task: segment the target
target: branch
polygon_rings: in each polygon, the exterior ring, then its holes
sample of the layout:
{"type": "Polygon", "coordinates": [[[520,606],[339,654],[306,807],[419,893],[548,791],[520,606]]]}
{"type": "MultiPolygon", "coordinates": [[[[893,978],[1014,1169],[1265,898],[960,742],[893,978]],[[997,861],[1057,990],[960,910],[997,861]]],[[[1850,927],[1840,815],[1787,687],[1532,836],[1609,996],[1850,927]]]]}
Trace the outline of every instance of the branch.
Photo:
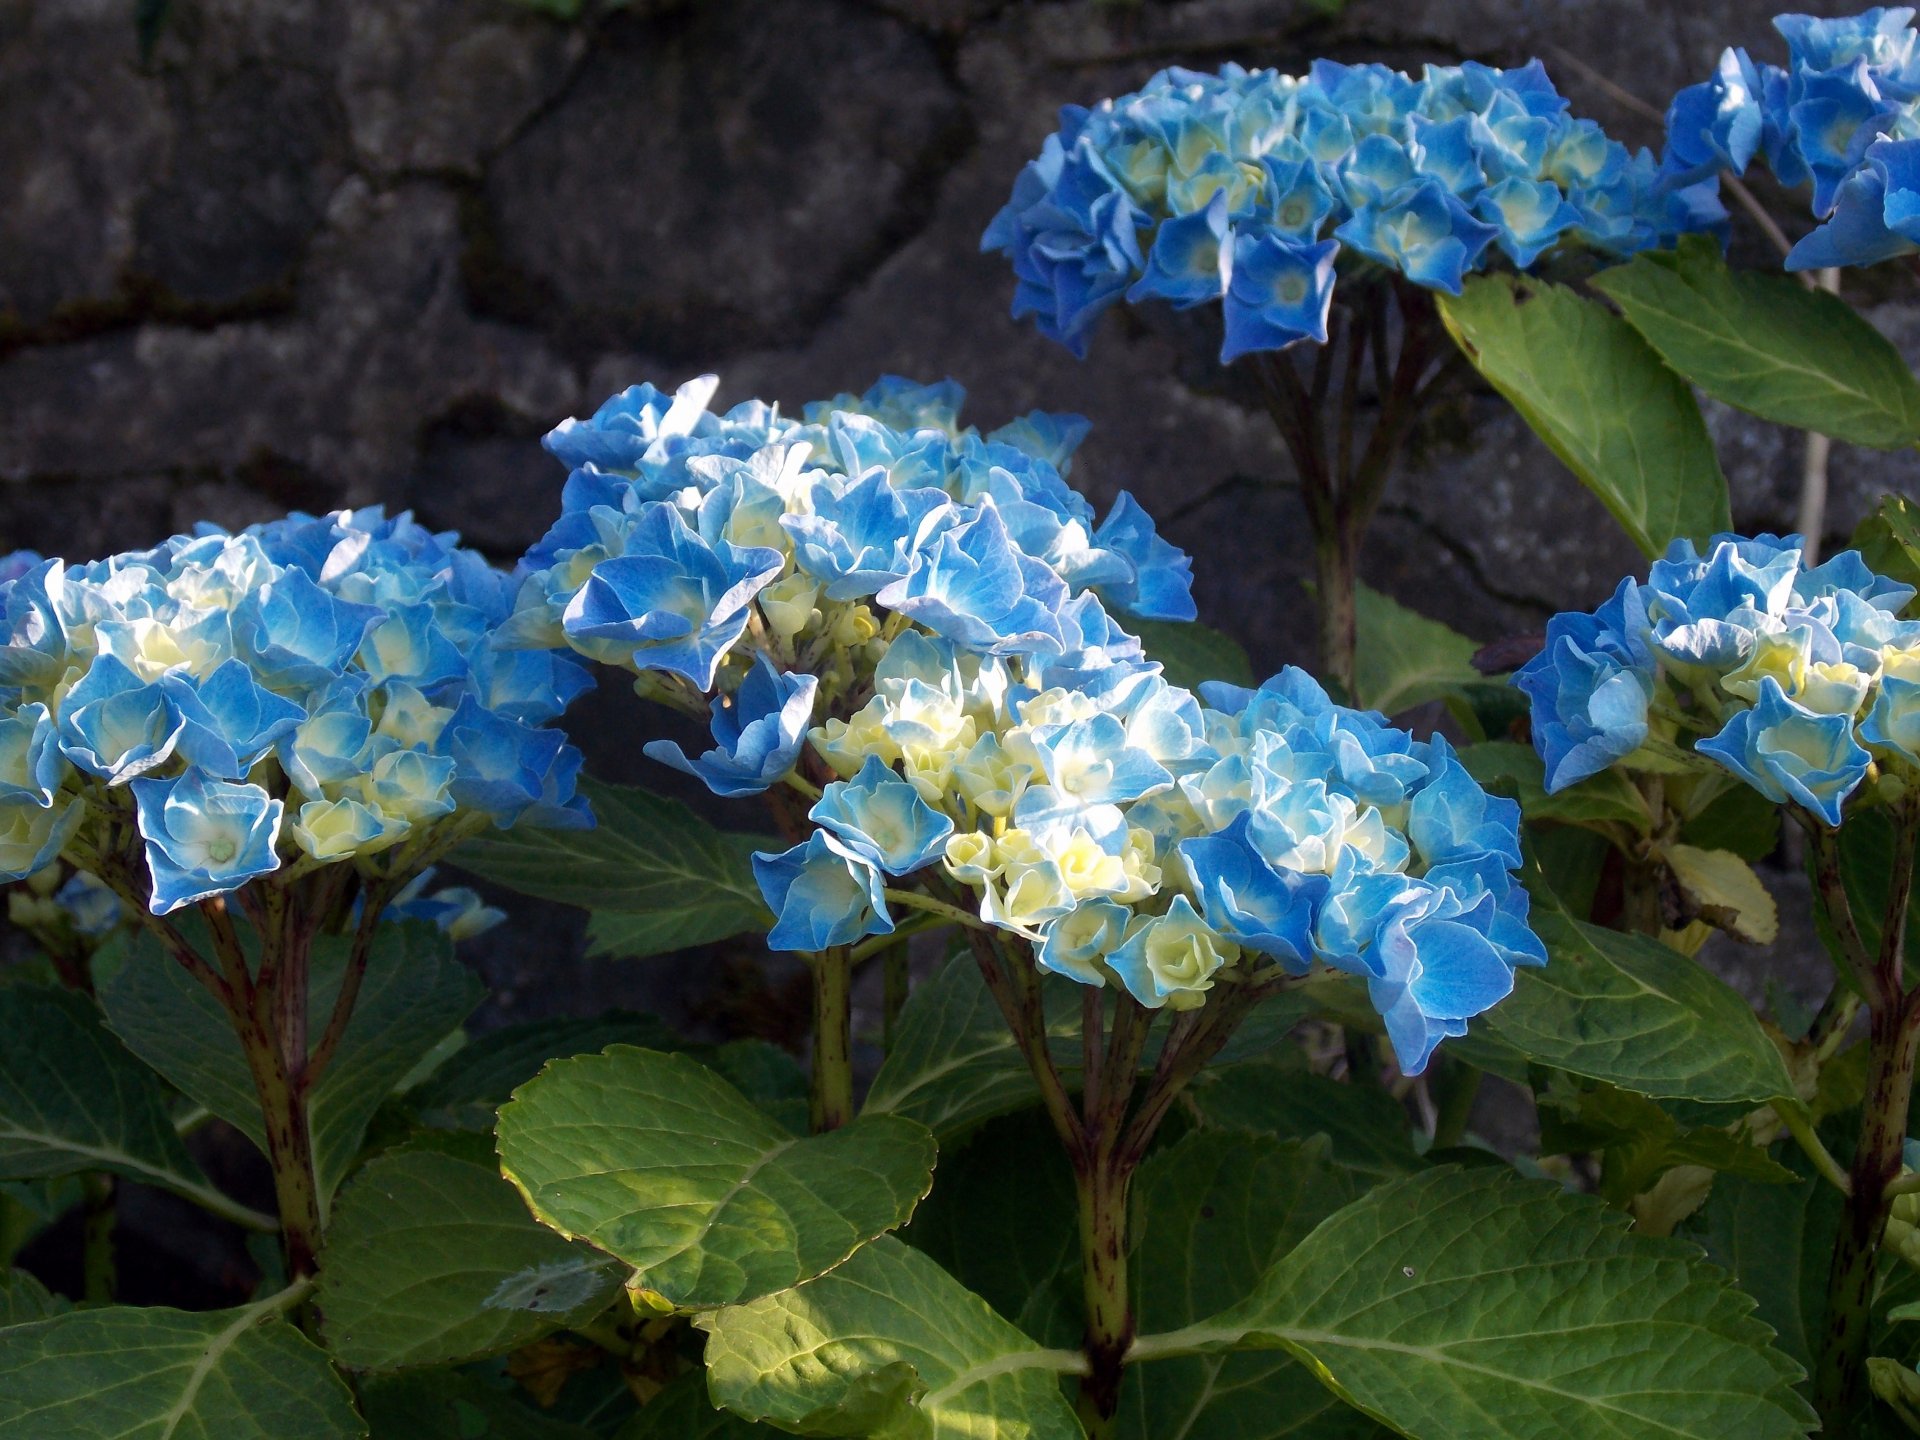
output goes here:
{"type": "Polygon", "coordinates": [[[1061,1140],[1076,1154],[1083,1148],[1085,1131],[1049,1054],[1044,1025],[1037,1034],[1029,1032],[1025,1009],[1008,975],[1002,971],[1000,948],[983,928],[968,928],[966,932],[971,950],[984,980],[1040,1088],[1042,1101],[1061,1140]]]}
{"type": "Polygon", "coordinates": [[[979,931],[991,932],[997,929],[981,919],[978,915],[956,904],[934,898],[918,891],[889,887],[882,892],[886,900],[908,906],[979,931]]]}
{"type": "Polygon", "coordinates": [[[1796,815],[1807,834],[1815,862],[1815,891],[1822,913],[1841,948],[1843,961],[1861,992],[1866,995],[1873,1008],[1882,1008],[1876,959],[1868,950],[1858,928],[1840,869],[1837,832],[1810,815],[1796,809],[1796,815]]]}
{"type": "Polygon", "coordinates": [[[365,977],[375,933],[391,892],[390,882],[383,880],[367,882],[361,894],[361,913],[355,929],[346,966],[330,1017],[318,1043],[307,1057],[289,1057],[299,1067],[295,1083],[301,1092],[308,1092],[315,1086],[339,1050],[365,977]]]}

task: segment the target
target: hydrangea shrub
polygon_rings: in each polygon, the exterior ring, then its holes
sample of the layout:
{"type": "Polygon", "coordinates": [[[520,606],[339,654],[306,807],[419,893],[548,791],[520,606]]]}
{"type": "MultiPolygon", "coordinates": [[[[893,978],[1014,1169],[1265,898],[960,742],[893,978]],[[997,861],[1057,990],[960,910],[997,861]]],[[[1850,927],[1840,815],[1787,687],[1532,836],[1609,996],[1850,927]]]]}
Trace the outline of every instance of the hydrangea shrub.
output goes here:
{"type": "Polygon", "coordinates": [[[1195,624],[1197,570],[1124,489],[1102,510],[1079,490],[1084,419],[1038,411],[986,433],[961,421],[961,387],[895,379],[803,407],[714,403],[718,380],[630,388],[546,437],[566,479],[531,498],[553,523],[510,570],[379,508],[195,533],[102,561],[0,557],[0,862],[17,939],[0,995],[0,1434],[62,1440],[167,1432],[253,1437],[839,1435],[1108,1440],[1181,1433],[1790,1438],[1920,1430],[1920,1382],[1902,1332],[1920,1201],[1907,1134],[1920,1025],[1913,886],[1920,841],[1920,514],[1896,495],[1823,563],[1817,536],[1739,536],[1692,386],[1774,420],[1893,450],[1920,442],[1920,390],[1901,356],[1838,296],[1725,264],[1718,178],[1760,156],[1816,200],[1796,266],[1897,257],[1911,12],[1841,21],[1783,17],[1787,71],[1730,52],[1714,80],[1674,99],[1665,155],[1631,154],[1569,111],[1539,66],[1165,71],[1122,99],[1068,111],[986,237],[1014,261],[1017,311],[1081,354],[1099,313],[1124,299],[1208,310],[1293,452],[1319,548],[1330,684],[1290,666],[1260,683],[1232,642],[1195,624]],[[1353,583],[1360,527],[1421,418],[1469,365],[1506,396],[1651,557],[1601,605],[1483,648],[1353,583]],[[503,888],[584,908],[592,954],[710,970],[786,1048],[628,1012],[468,1022],[484,988],[451,949],[501,924],[503,888]],[[114,1229],[122,1184],[159,1187],[260,1239],[247,1302],[215,1312],[117,1304],[114,1229]],[[1824,998],[1771,984],[1760,1006],[1720,978],[1728,943],[1782,944],[1781,817],[1796,821],[1833,986],[1824,998]],[[666,793],[593,781],[555,723],[604,667],[648,703],[614,721],[666,793]],[[21,1242],[66,1209],[76,1216],[79,1309],[13,1262],[21,1242]],[[1490,1076],[1539,1123],[1534,1147],[1476,1101],[1490,1076]],[[216,1156],[213,1120],[266,1158],[257,1186],[216,1156]]]}

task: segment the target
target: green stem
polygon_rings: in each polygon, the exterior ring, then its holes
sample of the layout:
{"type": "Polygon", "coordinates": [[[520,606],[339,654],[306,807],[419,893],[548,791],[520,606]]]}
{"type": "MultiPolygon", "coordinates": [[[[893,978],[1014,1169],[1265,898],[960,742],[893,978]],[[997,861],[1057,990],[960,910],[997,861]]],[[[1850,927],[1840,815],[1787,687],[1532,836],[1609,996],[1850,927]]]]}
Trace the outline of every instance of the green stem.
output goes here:
{"type": "Polygon", "coordinates": [[[974,913],[956,904],[934,898],[917,891],[890,887],[884,890],[884,898],[889,902],[906,906],[981,931],[989,931],[993,928],[974,913]]]}
{"type": "Polygon", "coordinates": [[[1874,959],[1866,947],[1852,912],[1851,903],[1842,875],[1837,833],[1816,818],[1802,814],[1800,818],[1813,855],[1814,887],[1821,914],[1838,942],[1845,971],[1855,987],[1872,1003],[1878,988],[1874,959]]]}
{"type": "Polygon", "coordinates": [[[1127,1355],[1135,1330],[1128,1275],[1127,1206],[1132,1172],[1109,1148],[1076,1157],[1076,1181],[1086,1329],[1084,1347],[1088,1368],[1080,1383],[1077,1410],[1090,1440],[1111,1440],[1127,1355]]]}
{"type": "Polygon", "coordinates": [[[1471,1117],[1484,1077],[1484,1072],[1455,1058],[1447,1064],[1439,1090],[1439,1106],[1430,1149],[1444,1149],[1459,1145],[1465,1137],[1471,1117]]]}
{"type": "Polygon", "coordinates": [[[1870,1038],[1869,1067],[1861,1136],[1850,1178],[1852,1189],[1829,1270],[1826,1339],[1816,1374],[1815,1401],[1826,1432],[1839,1435],[1856,1433],[1854,1423],[1866,1401],[1865,1363],[1868,1353],[1876,1254],[1887,1219],[1887,1186],[1899,1176],[1914,1074],[1916,1041],[1920,1034],[1904,1009],[1874,1014],[1870,1038]]]}
{"type": "Polygon", "coordinates": [[[853,1118],[853,1077],[851,1047],[851,986],[852,964],[848,946],[835,946],[813,957],[813,1053],[809,1087],[809,1122],[814,1134],[841,1128],[853,1118]]]}
{"type": "Polygon", "coordinates": [[[116,1222],[115,1183],[112,1176],[104,1173],[90,1173],[84,1176],[82,1290],[84,1300],[90,1304],[108,1304],[113,1300],[116,1286],[116,1222]]]}
{"type": "Polygon", "coordinates": [[[1790,1135],[1814,1165],[1818,1173],[1843,1194],[1851,1194],[1853,1186],[1850,1176],[1819,1138],[1808,1117],[1793,1102],[1783,1101],[1775,1104],[1773,1109],[1790,1135]]]}
{"type": "MultiPolygon", "coordinates": [[[[1908,996],[1903,979],[1905,932],[1916,847],[1920,840],[1920,807],[1909,800],[1897,813],[1895,846],[1887,907],[1883,914],[1880,949],[1864,979],[1869,1009],[1869,1063],[1860,1137],[1850,1177],[1852,1188],[1829,1270],[1826,1341],[1815,1376],[1815,1402],[1825,1429],[1834,1434],[1851,1434],[1869,1399],[1866,1372],[1878,1248],[1884,1233],[1889,1205],[1887,1187],[1900,1177],[1920,1038],[1920,991],[1908,996]]],[[[1837,845],[1830,833],[1815,859],[1819,888],[1843,944],[1860,945],[1837,864],[1837,845]]]]}
{"type": "Polygon", "coordinates": [[[326,1027],[309,1055],[306,1043],[307,975],[306,959],[312,931],[297,914],[283,932],[282,941],[289,955],[289,976],[299,987],[283,1007],[283,1025],[287,1038],[287,1052],[297,1066],[297,1081],[302,1093],[309,1093],[325,1073],[343,1042],[369,964],[374,938],[392,887],[383,880],[368,881],[361,894],[361,907],[342,980],[326,1027]]]}
{"type": "Polygon", "coordinates": [[[1356,701],[1357,629],[1357,556],[1359,536],[1355,527],[1341,523],[1334,532],[1315,536],[1315,563],[1319,653],[1323,678],[1339,687],[1340,697],[1350,703],[1356,701]]]}
{"type": "Polygon", "coordinates": [[[320,1200],[307,1105],[298,1094],[277,1037],[251,1018],[234,1017],[262,1113],[289,1275],[296,1278],[314,1274],[322,1229],[320,1200]]]}

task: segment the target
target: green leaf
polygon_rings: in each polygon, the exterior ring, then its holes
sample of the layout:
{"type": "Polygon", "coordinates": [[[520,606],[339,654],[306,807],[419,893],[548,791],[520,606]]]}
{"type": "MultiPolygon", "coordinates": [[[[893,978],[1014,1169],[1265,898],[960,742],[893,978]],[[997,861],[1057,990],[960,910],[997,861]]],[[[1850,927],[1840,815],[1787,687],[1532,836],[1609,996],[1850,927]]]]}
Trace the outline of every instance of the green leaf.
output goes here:
{"type": "Polygon", "coordinates": [[[673,1033],[655,1016],[632,1012],[612,1012],[591,1018],[553,1017],[505,1027],[476,1036],[407,1093],[407,1097],[423,1123],[444,1128],[491,1129],[498,1109],[517,1087],[534,1077],[550,1059],[598,1051],[616,1042],[656,1049],[676,1048],[673,1033]]]}
{"type": "Polygon", "coordinates": [[[1687,386],[1627,323],[1598,303],[1565,288],[1504,274],[1470,278],[1461,297],[1438,296],[1445,324],[1479,371],[1517,410],[1560,460],[1597,496],[1646,555],[1659,555],[1676,536],[1700,541],[1731,527],[1727,486],[1698,406],[1687,386]]]}
{"type": "MultiPolygon", "coordinates": [[[[1868,953],[1877,955],[1882,939],[1884,915],[1891,897],[1890,881],[1894,870],[1895,837],[1893,821],[1885,809],[1857,809],[1848,813],[1845,824],[1837,831],[1842,877],[1852,912],[1868,953]]],[[[1910,890],[1905,941],[1905,965],[1910,976],[1920,965],[1920,884],[1910,890]]],[[[1814,907],[1817,930],[1842,975],[1848,971],[1836,941],[1829,931],[1822,908],[1814,907]]],[[[1815,862],[1812,847],[1808,847],[1807,864],[1811,875],[1815,862]]],[[[1920,877],[1920,862],[1916,863],[1916,875],[1920,877]]]]}
{"type": "Polygon", "coordinates": [[[21,1270],[0,1270],[0,1328],[35,1321],[66,1312],[72,1308],[66,1299],[52,1295],[33,1275],[21,1270]]]}
{"type": "Polygon", "coordinates": [[[1431,700],[1455,695],[1465,688],[1485,683],[1470,662],[1479,645],[1439,622],[1428,619],[1363,584],[1356,588],[1356,689],[1359,708],[1378,710],[1391,717],[1431,700]]]}
{"type": "Polygon", "coordinates": [[[1684,1124],[1654,1101],[1607,1085],[1584,1085],[1556,1073],[1538,1096],[1542,1154],[1605,1151],[1598,1194],[1619,1206],[1650,1189],[1666,1171],[1681,1165],[1699,1166],[1764,1184],[1791,1184],[1797,1177],[1757,1146],[1721,1127],[1684,1124]]]}
{"type": "Polygon", "coordinates": [[[1716,399],[1775,423],[1819,432],[1850,443],[1882,449],[1899,449],[1920,440],[1920,388],[1897,349],[1870,323],[1836,295],[1806,287],[1783,273],[1729,268],[1717,243],[1706,237],[1686,237],[1675,251],[1647,252],[1592,279],[1593,286],[1619,304],[1627,320],[1673,369],[1716,399]]]}
{"type": "Polygon", "coordinates": [[[1203,1071],[1189,1091],[1191,1103],[1205,1124],[1220,1130],[1248,1132],[1289,1140],[1324,1135],[1331,1141],[1333,1159],[1355,1172],[1382,1179],[1403,1174],[1419,1165],[1405,1113],[1393,1098],[1377,1086],[1341,1082],[1303,1070],[1297,1062],[1265,1059],[1203,1071]]]}
{"type": "Polygon", "coordinates": [[[777,840],[718,831],[683,805],[636,787],[612,786],[582,778],[580,789],[592,802],[599,823],[593,830],[515,830],[465,843],[451,854],[450,862],[518,892],[590,909],[590,953],[630,959],[674,951],[769,927],[772,922],[751,871],[752,852],[785,848],[777,840]]]}
{"type": "Polygon", "coordinates": [[[641,1412],[616,1432],[615,1440],[755,1440],[755,1436],[771,1438],[779,1433],[716,1408],[710,1401],[705,1373],[696,1370],[675,1381],[645,1405],[641,1412]]]}
{"type": "Polygon", "coordinates": [[[1703,920],[1752,944],[1770,944],[1779,934],[1778,909],[1771,895],[1746,861],[1729,850],[1704,850],[1691,845],[1675,843],[1661,851],[1681,891],[1703,920]]]}
{"type": "MultiPolygon", "coordinates": [[[[451,943],[433,925],[387,924],[378,930],[355,1009],[338,1051],[308,1102],[323,1204],[355,1160],[369,1121],[420,1056],[461,1023],[485,993],[477,976],[453,959],[451,943]]],[[[208,992],[146,937],[100,996],[109,1027],[140,1057],[191,1098],[240,1130],[265,1152],[263,1125],[244,1053],[224,1011],[208,992]]],[[[316,1041],[330,1014],[344,971],[349,942],[343,937],[325,937],[313,947],[309,1031],[316,1041]]]]}
{"type": "Polygon", "coordinates": [[[1533,746],[1503,739],[1469,745],[1458,751],[1461,764],[1483,787],[1518,800],[1526,819],[1589,827],[1625,825],[1639,835],[1650,834],[1653,820],[1639,791],[1622,772],[1610,768],[1552,795],[1545,788],[1544,764],[1533,746]]]}
{"type": "Polygon", "coordinates": [[[177,1136],[155,1077],[101,1026],[98,1008],[84,996],[56,989],[21,985],[0,987],[0,1180],[25,1180],[105,1169],[230,1211],[234,1207],[212,1187],[177,1136]]]}
{"type": "MultiPolygon", "coordinates": [[[[1920,589],[1920,504],[1901,495],[1887,495],[1882,498],[1879,508],[1862,519],[1852,538],[1852,545],[1861,551],[1865,563],[1875,572],[1920,589]]],[[[1920,598],[1908,604],[1902,613],[1910,619],[1920,610],[1920,598]]]]}
{"type": "Polygon", "coordinates": [[[1780,829],[1780,808],[1749,786],[1737,782],[1711,800],[1683,823],[1680,834],[1686,843],[1710,850],[1728,850],[1751,863],[1766,858],[1777,848],[1780,829]]]}
{"type": "Polygon", "coordinates": [[[1810,1371],[1823,1338],[1828,1274],[1845,1204],[1838,1191],[1816,1177],[1804,1176],[1789,1186],[1728,1177],[1717,1179],[1690,1233],[1756,1302],[1758,1316],[1776,1331],[1778,1347],[1810,1371]]]}
{"type": "MultiPolygon", "coordinates": [[[[1038,1100],[1038,1089],[1008,1027],[970,955],[963,954],[949,961],[939,974],[915,987],[901,1015],[894,1043],[871,1086],[862,1114],[898,1114],[926,1125],[945,1144],[987,1119],[1038,1100]]],[[[1056,1044],[1078,1039],[1080,1011],[1078,991],[1070,985],[1043,985],[1048,1034],[1056,1044]]]]}
{"type": "Polygon", "coordinates": [[[750,1101],[754,1106],[793,1133],[803,1133],[808,1126],[808,1078],[805,1070],[791,1054],[766,1040],[740,1039],[712,1047],[694,1047],[686,1053],[720,1075],[750,1101]]]}
{"type": "Polygon", "coordinates": [[[1250,688],[1256,683],[1251,662],[1243,647],[1229,635],[1197,623],[1142,620],[1134,617],[1122,617],[1122,625],[1141,639],[1147,658],[1161,662],[1168,683],[1192,690],[1207,681],[1221,681],[1250,688]]]}
{"type": "Polygon", "coordinates": [[[362,1404],[373,1440],[593,1440],[593,1430],[544,1416],[506,1389],[469,1372],[429,1371],[396,1376],[370,1376],[361,1386],[362,1404]]]}
{"type": "Polygon", "coordinates": [[[987,1121],[959,1149],[942,1152],[935,1186],[900,1237],[925,1253],[1021,1331],[1046,1345],[1078,1345],[1084,1328],[1076,1216],[1077,1198],[1071,1167],[1050,1122],[1035,1108],[987,1121]]]}
{"type": "Polygon", "coordinates": [[[191,1313],[168,1309],[115,1307],[78,1311],[0,1330],[0,1434],[34,1440],[345,1440],[366,1435],[347,1388],[320,1350],[283,1319],[273,1315],[273,1301],[236,1310],[191,1313]]]}
{"type": "Polygon", "coordinates": [[[1536,903],[1531,922],[1551,956],[1546,967],[1519,969],[1513,993],[1474,1024],[1474,1029],[1543,1065],[1612,1084],[1637,1094],[1712,1102],[1761,1102],[1795,1093],[1782,1058],[1744,998],[1688,958],[1655,941],[1578,922],[1553,907],[1536,903]]]}
{"type": "Polygon", "coordinates": [[[1082,1440],[1083,1432],[1059,1387],[1056,1370],[1077,1358],[1073,1352],[1043,1351],[927,1257],[891,1236],[864,1247],[841,1267],[798,1288],[695,1317],[708,1336],[706,1360],[712,1397],[734,1413],[803,1435],[904,1440],[1082,1440]]]}
{"type": "Polygon", "coordinates": [[[899,1116],[867,1115],[829,1134],[800,1139],[761,1113],[725,1080],[686,1057],[616,1045],[603,1054],[558,1061],[521,1089],[501,1112],[498,1135],[503,1168],[540,1219],[566,1236],[586,1240],[635,1267],[635,1282],[682,1310],[736,1304],[801,1283],[838,1264],[872,1238],[905,1222],[930,1186],[936,1144],[924,1126],[899,1116]]]}
{"type": "Polygon", "coordinates": [[[1535,1440],[1563,1436],[1607,1436],[1611,1440],[1785,1440],[1808,1433],[1814,1415],[1793,1389],[1801,1370],[1771,1345],[1748,1300],[1688,1244],[1635,1236],[1623,1215],[1548,1183],[1523,1181],[1503,1170],[1442,1168],[1383,1185],[1323,1223],[1266,1274],[1246,1301],[1194,1327],[1141,1341],[1142,1351],[1279,1346],[1307,1361],[1334,1392],[1419,1440],[1535,1440]]]}
{"type": "MultiPolygon", "coordinates": [[[[1141,1167],[1134,1184],[1133,1225],[1138,1241],[1132,1261],[1139,1326],[1150,1333],[1190,1325],[1246,1299],[1261,1275],[1322,1221],[1363,1192],[1363,1182],[1333,1162],[1326,1140],[1286,1141],[1222,1132],[1198,1132],[1156,1154],[1141,1167]]],[[[1184,1356],[1128,1371],[1117,1424],[1123,1440],[1205,1440],[1224,1435],[1239,1440],[1352,1440],[1384,1435],[1376,1423],[1328,1393],[1302,1364],[1280,1350],[1184,1356]]]]}
{"type": "Polygon", "coordinates": [[[620,1267],[540,1226],[499,1171],[450,1154],[414,1149],[379,1155],[358,1172],[339,1197],[321,1261],[320,1305],[331,1350],[340,1361],[357,1369],[385,1370],[459,1362],[514,1349],[606,1307],[626,1277],[620,1267]]]}

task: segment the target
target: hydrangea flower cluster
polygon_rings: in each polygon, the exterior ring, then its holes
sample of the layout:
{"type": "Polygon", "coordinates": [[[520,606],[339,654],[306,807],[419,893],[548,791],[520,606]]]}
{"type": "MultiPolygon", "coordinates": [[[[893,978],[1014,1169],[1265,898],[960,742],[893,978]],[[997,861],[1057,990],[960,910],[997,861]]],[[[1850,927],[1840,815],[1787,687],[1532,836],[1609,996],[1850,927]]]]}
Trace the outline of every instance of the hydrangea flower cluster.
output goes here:
{"type": "Polygon", "coordinates": [[[1643,584],[1628,578],[1597,612],[1558,614],[1548,625],[1546,648],[1517,673],[1516,682],[1531,698],[1534,741],[1545,761],[1548,789],[1555,792],[1653,745],[1670,747],[1689,730],[1700,734],[1693,751],[1718,763],[1776,803],[1797,803],[1832,827],[1876,761],[1920,779],[1920,622],[1897,618],[1916,591],[1870,571],[1857,551],[1841,552],[1817,567],[1804,564],[1801,537],[1718,535],[1702,555],[1689,541],[1676,541],[1643,584]]]}
{"type": "Polygon", "coordinates": [[[1725,50],[1713,78],[1678,92],[1668,112],[1664,171],[1679,184],[1725,169],[1740,175],[1760,155],[1783,186],[1810,186],[1812,213],[1823,223],[1794,246],[1786,263],[1789,270],[1870,264],[1920,250],[1920,45],[1910,7],[1874,8],[1852,17],[1825,20],[1802,14],[1781,14],[1773,24],[1789,45],[1785,68],[1756,62],[1742,48],[1725,50]]]}
{"type": "Polygon", "coordinates": [[[895,381],[809,409],[798,425],[755,402],[712,417],[710,379],[667,397],[643,385],[551,435],[548,448],[572,465],[562,519],[530,556],[519,621],[528,639],[556,638],[640,674],[643,689],[708,713],[714,747],[696,758],[663,741],[646,752],[732,797],[788,784],[814,798],[798,844],[754,857],[776,948],[816,952],[893,932],[900,884],[972,890],[980,919],[1030,943],[1040,966],[1088,984],[1120,984],[1145,1007],[1191,1008],[1268,957],[1296,975],[1320,961],[1366,977],[1404,1066],[1418,1071],[1438,1042],[1511,989],[1514,965],[1545,960],[1510,872],[1519,862],[1517,805],[1485,795],[1440,740],[1421,744],[1376,716],[1338,708],[1304,672],[1288,671],[1257,691],[1218,687],[1206,703],[1170,684],[1114,614],[1190,619],[1189,564],[1125,495],[1101,524],[1061,477],[1085,423],[1037,414],[986,437],[956,427],[957,388],[895,381]]]}
{"type": "Polygon", "coordinates": [[[88,565],[38,560],[0,585],[6,635],[0,647],[0,878],[31,877],[61,856],[96,873],[131,826],[143,848],[155,914],[235,890],[260,875],[376,856],[397,876],[479,827],[591,825],[591,814],[573,791],[581,757],[548,722],[591,682],[584,666],[562,651],[503,648],[499,631],[512,612],[515,582],[449,536],[376,509],[290,517],[231,535],[209,529],[88,565]]]}
{"type": "Polygon", "coordinates": [[[1437,1043],[1512,990],[1514,967],[1547,958],[1527,925],[1527,896],[1509,874],[1520,862],[1517,805],[1485,794],[1440,738],[1420,743],[1376,715],[1336,706],[1306,672],[1290,668],[1255,690],[1209,683],[1200,698],[1174,685],[1123,635],[1068,659],[983,656],[911,631],[897,638],[879,667],[872,698],[852,716],[814,728],[808,739],[838,775],[809,814],[819,828],[803,846],[756,860],[764,892],[779,916],[774,943],[810,950],[892,930],[884,887],[924,867],[976,894],[980,919],[1030,941],[1039,967],[1089,985],[1118,984],[1146,1008],[1193,1009],[1217,983],[1237,983],[1269,960],[1300,976],[1319,962],[1365,979],[1405,1071],[1418,1074],[1437,1043]]]}
{"type": "Polygon", "coordinates": [[[1505,71],[1481,65],[1427,66],[1420,79],[1376,64],[1348,66],[1321,59],[1304,78],[1227,64],[1216,76],[1173,67],[1154,76],[1140,91],[1087,108],[1071,106],[982,238],[983,248],[1007,253],[1017,276],[1013,316],[1033,315],[1042,332],[1083,357],[1093,321],[1118,300],[1164,299],[1184,308],[1220,300],[1225,318],[1222,362],[1306,340],[1324,344],[1337,262],[1346,250],[1428,289],[1459,293],[1464,277],[1501,255],[1523,270],[1556,246],[1577,244],[1620,257],[1725,223],[1716,173],[1675,184],[1648,151],[1632,156],[1591,121],[1574,118],[1538,62],[1505,71]]]}
{"type": "Polygon", "coordinates": [[[559,520],[525,558],[516,614],[506,630],[515,643],[564,647],[637,673],[645,693],[711,707],[715,749],[694,760],[659,742],[648,751],[732,796],[762,792],[791,766],[809,714],[861,682],[894,634],[915,623],[979,652],[1069,654],[1111,625],[1106,607],[1147,619],[1192,620],[1191,564],[1124,491],[1103,521],[1063,478],[1088,427],[1082,418],[1035,413],[987,435],[957,425],[962,388],[886,378],[865,394],[809,406],[797,421],[756,400],[717,416],[707,408],[718,380],[707,375],[668,396],[645,384],[611,398],[590,420],[563,422],[545,445],[570,468],[559,520]]]}

